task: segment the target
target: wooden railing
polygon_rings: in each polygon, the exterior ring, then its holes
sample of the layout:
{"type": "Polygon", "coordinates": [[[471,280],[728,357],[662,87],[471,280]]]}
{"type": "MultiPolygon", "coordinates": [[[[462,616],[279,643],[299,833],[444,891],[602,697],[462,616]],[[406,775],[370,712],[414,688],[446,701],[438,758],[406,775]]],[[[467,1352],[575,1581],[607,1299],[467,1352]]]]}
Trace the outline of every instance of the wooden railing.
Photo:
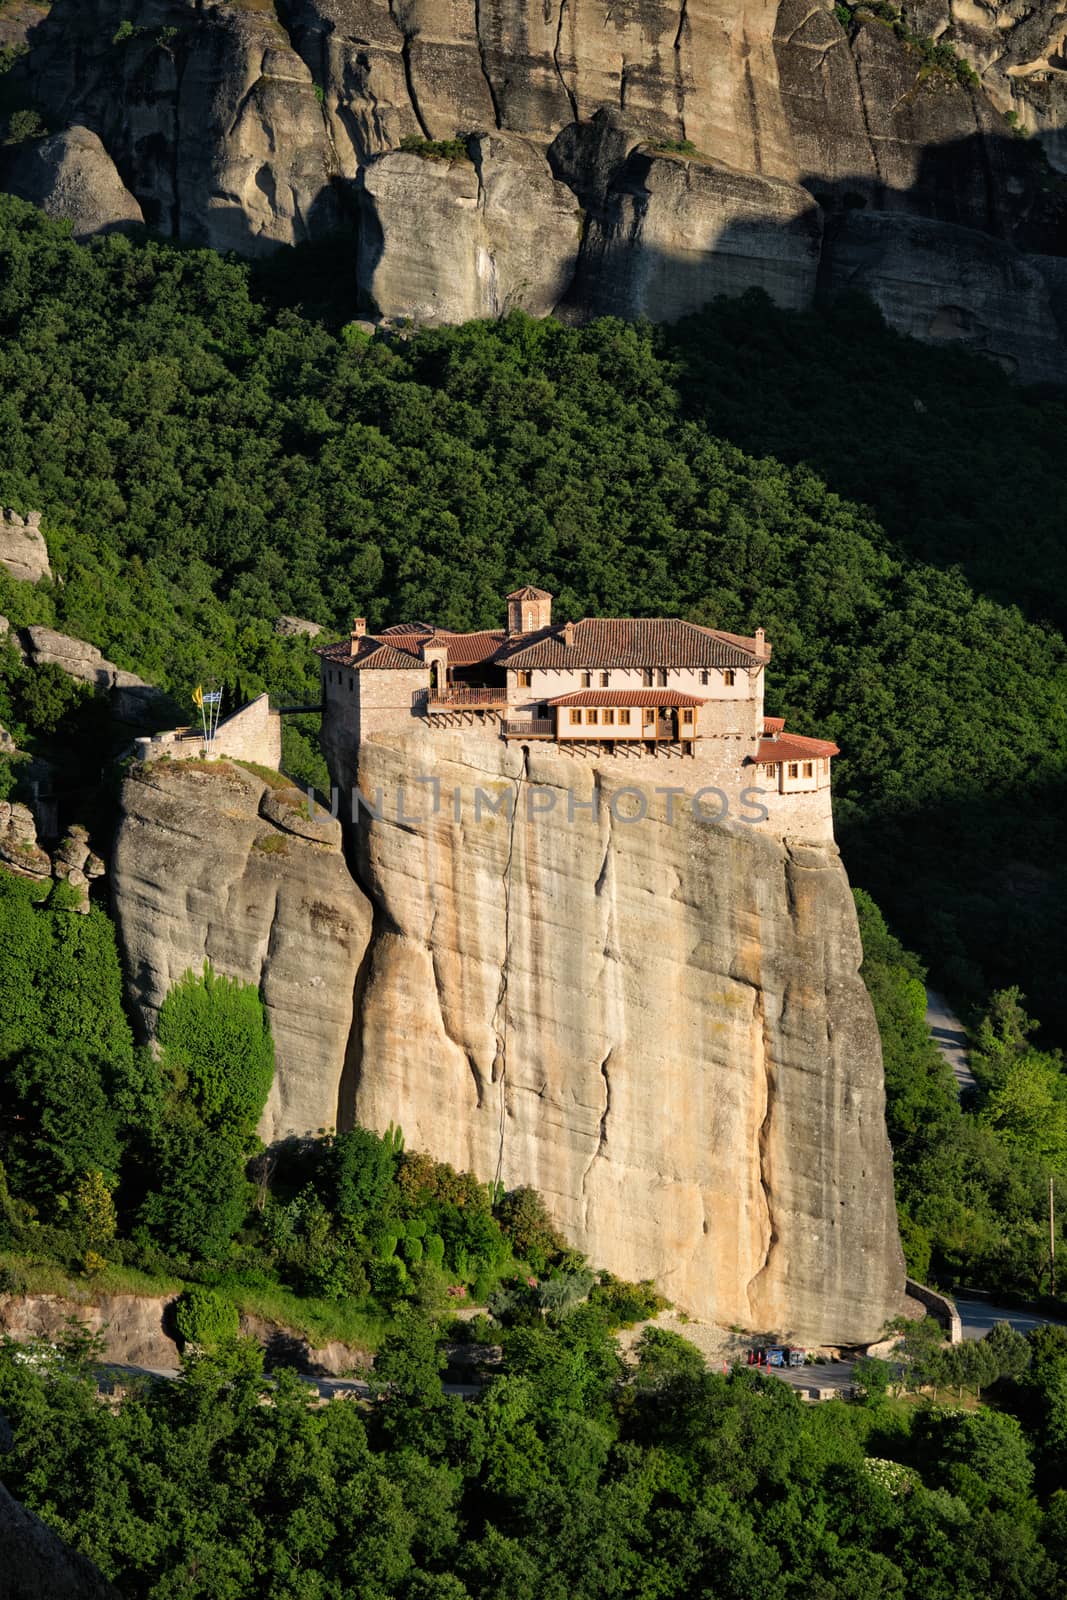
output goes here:
{"type": "Polygon", "coordinates": [[[556,731],[552,718],[525,718],[523,719],[507,719],[502,726],[506,738],[536,737],[552,737],[556,731]]]}
{"type": "Polygon", "coordinates": [[[417,690],[413,696],[413,706],[430,711],[447,711],[451,709],[474,709],[504,706],[507,702],[507,690],[503,687],[479,686],[452,686],[445,689],[417,690]]]}

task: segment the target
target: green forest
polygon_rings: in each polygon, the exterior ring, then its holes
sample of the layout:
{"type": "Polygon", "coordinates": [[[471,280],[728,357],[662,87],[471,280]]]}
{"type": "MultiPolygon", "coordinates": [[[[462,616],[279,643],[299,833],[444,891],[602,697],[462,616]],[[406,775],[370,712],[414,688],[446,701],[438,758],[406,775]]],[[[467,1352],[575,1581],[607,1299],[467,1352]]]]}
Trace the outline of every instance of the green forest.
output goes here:
{"type": "MultiPolygon", "coordinates": [[[[780,312],[759,294],[720,304],[673,330],[601,320],[579,329],[524,318],[373,339],[330,304],[321,259],[257,268],[200,251],[114,235],[82,246],[25,204],[0,196],[0,503],[41,510],[59,583],[30,589],[0,579],[0,612],[16,624],[50,620],[169,690],[188,716],[191,688],[206,678],[226,684],[230,703],[268,687],[281,704],[318,693],[310,644],[274,636],[278,613],[294,613],[341,631],[358,611],[374,626],[419,615],[456,628],[499,624],[505,591],[532,579],[556,593],[557,614],[672,614],[741,632],[763,624],[775,648],[767,708],[843,747],[835,768],[837,826],[848,866],[963,1003],[1019,983],[1054,1043],[1067,1032],[1058,954],[1067,933],[1067,869],[1055,842],[1064,829],[1067,675],[1062,614],[1067,405],[1061,396],[1020,391],[992,364],[892,335],[864,301],[809,316],[780,312]]],[[[0,722],[18,732],[34,725],[10,650],[0,662],[0,722]]],[[[321,780],[308,723],[290,735],[289,766],[321,780]]]]}
{"type": "MultiPolygon", "coordinates": [[[[317,699],[317,664],[308,639],[277,636],[277,616],[290,612],[342,633],[356,611],[374,626],[420,616],[454,627],[499,626],[506,590],[528,580],[553,590],[558,615],[671,614],[738,632],[764,626],[774,646],[767,705],[799,731],[836,738],[835,818],[859,913],[866,980],[882,1037],[902,1243],[916,1277],[1028,1296],[1048,1293],[1047,1181],[1067,1174],[1064,821],[1067,742],[1064,397],[1019,390],[992,364],[894,336],[864,301],[798,316],[752,294],[669,329],[603,319],[578,329],[516,316],[461,328],[367,334],[322,253],[257,265],[118,234],[81,246],[27,205],[0,196],[0,506],[42,511],[55,578],[30,588],[0,573],[0,614],[67,630],[164,688],[186,718],[194,684],[223,684],[228,707],[266,689],[278,705],[317,699]],[[964,1102],[923,1021],[927,965],[972,1020],[976,1090],[964,1102]]],[[[13,1428],[3,1481],[131,1596],[442,1600],[665,1597],[1067,1596],[1067,1338],[1054,1329],[1022,1341],[1000,1330],[964,1358],[907,1337],[902,1373],[868,1362],[857,1402],[806,1408],[786,1386],[744,1371],[709,1372],[694,1347],[653,1327],[625,1365],[616,1336],[664,1305],[650,1284],[621,1284],[568,1246],[533,1189],[507,1193],[362,1129],[264,1151],[254,1132],[273,1077],[273,1046],[257,992],[205,970],[185,974],[161,1007],[158,1052],[137,1044],[124,1008],[114,929],[101,903],[73,917],[64,887],[3,875],[0,887],[0,1293],[63,1286],[174,1293],[184,1376],[99,1404],[92,1346],[75,1333],[57,1349],[0,1347],[0,1409],[13,1428]],[[236,1336],[241,1311],[377,1351],[374,1403],[325,1405],[236,1336]],[[476,1405],[442,1392],[440,1341],[445,1336],[501,1346],[496,1378],[476,1405]]],[[[68,816],[106,835],[118,779],[106,703],[55,669],[29,669],[0,637],[0,725],[63,768],[68,816]]],[[[322,785],[314,717],[286,723],[287,769],[322,785]]],[[[28,760],[0,755],[0,798],[23,792],[28,760]]]]}

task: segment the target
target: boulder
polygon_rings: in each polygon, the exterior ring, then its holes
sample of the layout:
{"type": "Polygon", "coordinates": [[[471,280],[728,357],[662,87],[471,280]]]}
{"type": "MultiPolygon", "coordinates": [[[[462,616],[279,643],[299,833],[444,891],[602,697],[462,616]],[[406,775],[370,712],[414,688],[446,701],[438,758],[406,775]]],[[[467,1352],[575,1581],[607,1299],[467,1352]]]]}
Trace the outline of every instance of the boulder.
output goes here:
{"type": "Polygon", "coordinates": [[[0,861],[20,875],[40,879],[51,877],[52,865],[49,856],[38,844],[36,826],[33,814],[27,806],[18,802],[0,801],[0,861]]]}
{"type": "MultiPolygon", "coordinates": [[[[17,580],[33,583],[52,576],[47,547],[40,529],[41,514],[33,511],[25,518],[13,511],[0,508],[0,564],[17,580]]],[[[6,635],[9,626],[5,617],[2,631],[6,635]]]]}
{"type": "Polygon", "coordinates": [[[319,636],[322,632],[322,626],[309,620],[294,616],[282,615],[277,618],[274,630],[277,636],[288,637],[303,635],[313,638],[319,636]]]}
{"type": "Polygon", "coordinates": [[[71,222],[75,238],[83,239],[94,234],[126,230],[143,224],[142,208],[124,184],[115,165],[97,134],[82,126],[72,126],[59,133],[18,146],[8,158],[5,171],[6,187],[14,194],[39,206],[50,217],[71,222]]]}

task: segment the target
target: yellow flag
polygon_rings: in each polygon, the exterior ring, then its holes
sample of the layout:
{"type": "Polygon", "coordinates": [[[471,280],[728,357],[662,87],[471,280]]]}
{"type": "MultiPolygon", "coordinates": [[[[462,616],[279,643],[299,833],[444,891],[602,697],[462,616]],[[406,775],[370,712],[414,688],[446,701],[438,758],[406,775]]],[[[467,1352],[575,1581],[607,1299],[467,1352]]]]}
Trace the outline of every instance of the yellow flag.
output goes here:
{"type": "Polygon", "coordinates": [[[192,696],[193,704],[199,709],[203,709],[203,695],[202,686],[198,685],[194,691],[192,696]]]}

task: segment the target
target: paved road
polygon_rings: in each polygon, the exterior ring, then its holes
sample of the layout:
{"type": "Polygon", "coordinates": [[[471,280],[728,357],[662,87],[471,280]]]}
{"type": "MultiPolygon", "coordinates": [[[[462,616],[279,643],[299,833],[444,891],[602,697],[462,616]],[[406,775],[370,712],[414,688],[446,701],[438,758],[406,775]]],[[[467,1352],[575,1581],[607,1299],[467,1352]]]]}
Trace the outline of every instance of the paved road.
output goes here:
{"type": "Polygon", "coordinates": [[[975,1087],[976,1081],[970,1068],[967,1036],[962,1024],[941,994],[927,986],[926,992],[927,1000],[926,1021],[934,1041],[951,1066],[960,1094],[975,1087]]]}
{"type": "Polygon", "coordinates": [[[986,1300],[953,1295],[960,1316],[964,1339],[977,1340],[984,1336],[997,1321],[1007,1321],[1019,1332],[1026,1333],[1036,1327],[1052,1323],[1062,1326],[1066,1324],[1039,1313],[995,1305],[986,1300]]]}

